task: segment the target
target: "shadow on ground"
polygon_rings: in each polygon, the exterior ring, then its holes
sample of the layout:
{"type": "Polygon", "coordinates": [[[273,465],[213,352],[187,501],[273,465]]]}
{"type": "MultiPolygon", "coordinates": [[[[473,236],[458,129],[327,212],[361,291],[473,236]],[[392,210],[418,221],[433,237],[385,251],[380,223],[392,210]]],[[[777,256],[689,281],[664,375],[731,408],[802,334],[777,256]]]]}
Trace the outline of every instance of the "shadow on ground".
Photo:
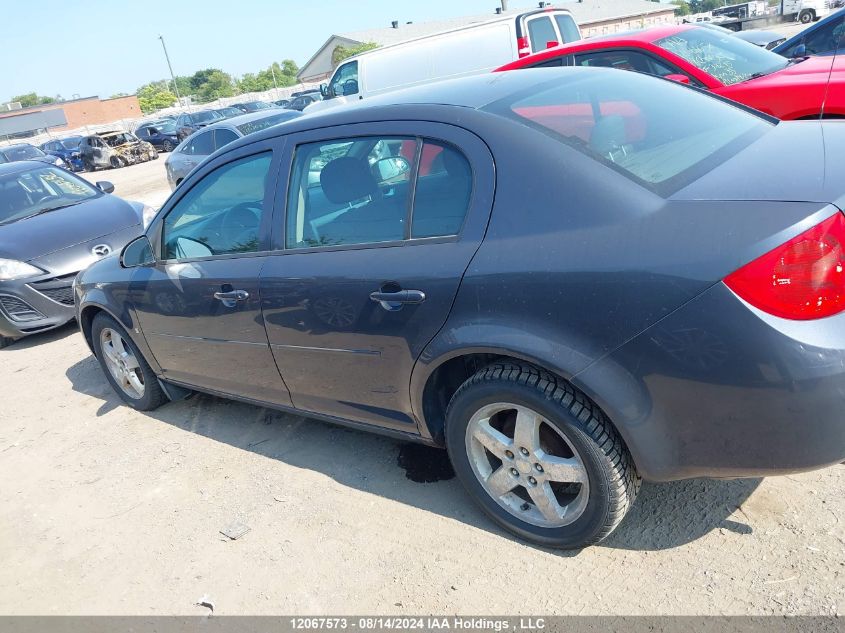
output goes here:
{"type": "MultiPolygon", "coordinates": [[[[301,468],[317,471],[330,476],[340,484],[381,496],[448,517],[507,538],[514,538],[494,525],[471,502],[453,475],[443,452],[433,448],[412,446],[376,435],[333,425],[305,417],[204,395],[197,395],[187,400],[168,404],[146,415],[153,419],[217,441],[301,468]]],[[[745,480],[696,480],[656,485],[644,485],[636,503],[623,523],[600,547],[636,550],[663,550],[682,546],[720,528],[741,534],[751,534],[752,527],[729,518],[759,485],[760,479],[745,480]]],[[[66,374],[74,390],[104,400],[97,415],[102,415],[122,405],[107,383],[96,360],[90,356],[67,369],[66,374]]],[[[579,552],[553,552],[571,556],[579,552]]]]}
{"type": "Polygon", "coordinates": [[[47,344],[61,340],[79,332],[78,327],[75,320],[57,328],[39,333],[29,335],[16,340],[8,346],[0,348],[0,353],[29,349],[36,346],[47,344]]]}

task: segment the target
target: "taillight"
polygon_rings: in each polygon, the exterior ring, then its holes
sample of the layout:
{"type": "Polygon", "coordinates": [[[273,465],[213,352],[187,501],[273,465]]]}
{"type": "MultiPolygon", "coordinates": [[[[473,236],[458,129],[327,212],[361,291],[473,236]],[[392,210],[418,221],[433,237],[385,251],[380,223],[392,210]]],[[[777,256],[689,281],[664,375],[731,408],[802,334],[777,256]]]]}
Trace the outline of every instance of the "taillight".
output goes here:
{"type": "Polygon", "coordinates": [[[518,56],[521,58],[530,55],[531,51],[529,41],[527,36],[517,38],[518,56]]]}
{"type": "Polygon", "coordinates": [[[724,281],[730,289],[750,304],[770,314],[788,319],[805,320],[827,317],[845,310],[845,215],[837,213],[828,219],[749,263],[726,277],[724,281]]]}

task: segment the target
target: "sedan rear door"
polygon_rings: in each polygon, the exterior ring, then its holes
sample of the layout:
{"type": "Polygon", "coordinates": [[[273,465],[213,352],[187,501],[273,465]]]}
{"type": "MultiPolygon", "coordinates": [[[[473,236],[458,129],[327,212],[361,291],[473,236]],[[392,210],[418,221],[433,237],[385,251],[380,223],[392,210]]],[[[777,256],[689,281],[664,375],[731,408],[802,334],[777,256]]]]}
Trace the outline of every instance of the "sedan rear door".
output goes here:
{"type": "Polygon", "coordinates": [[[300,409],[409,432],[417,433],[409,397],[410,375],[418,356],[446,321],[463,274],[481,242],[491,211],[494,185],[493,159],[484,143],[468,131],[444,124],[408,121],[340,126],[290,136],[288,166],[281,171],[292,175],[277,194],[276,251],[260,274],[263,314],[273,354],[291,392],[294,405],[300,409]]]}

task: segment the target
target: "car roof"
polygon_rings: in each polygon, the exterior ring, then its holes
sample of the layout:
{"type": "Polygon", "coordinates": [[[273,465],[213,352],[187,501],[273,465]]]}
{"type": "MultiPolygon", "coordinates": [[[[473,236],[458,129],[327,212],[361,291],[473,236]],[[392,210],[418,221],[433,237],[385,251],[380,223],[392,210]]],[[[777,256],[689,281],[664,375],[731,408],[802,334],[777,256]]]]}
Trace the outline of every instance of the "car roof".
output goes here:
{"type": "Polygon", "coordinates": [[[652,43],[660,39],[671,36],[683,31],[692,29],[703,28],[694,24],[683,24],[679,25],[665,25],[585,39],[549,48],[522,58],[512,63],[515,68],[522,64],[537,62],[581,51],[616,46],[635,46],[645,43],[652,43]]]}
{"type": "MultiPolygon", "coordinates": [[[[12,174],[24,172],[36,168],[43,168],[48,165],[41,161],[23,160],[25,161],[20,161],[5,163],[0,163],[0,176],[4,176],[12,174]]],[[[0,147],[2,149],[9,146],[0,147]]]]}
{"type": "MultiPolygon", "coordinates": [[[[225,151],[266,139],[297,132],[350,123],[397,119],[409,116],[409,110],[416,109],[413,119],[426,115],[420,109],[451,107],[478,110],[496,101],[518,93],[528,93],[551,82],[573,82],[586,77],[607,74],[609,81],[621,71],[609,68],[565,67],[549,68],[531,68],[513,72],[490,73],[436,82],[395,91],[338,107],[311,113],[307,112],[302,116],[286,122],[281,128],[275,126],[249,135],[226,146],[225,151]]],[[[655,82],[663,79],[648,77],[655,82]]]]}
{"type": "Polygon", "coordinates": [[[20,143],[15,143],[7,145],[0,146],[0,150],[15,148],[28,147],[36,147],[30,143],[24,142],[18,142],[20,143]]]}
{"type": "Polygon", "coordinates": [[[288,111],[275,108],[269,111],[267,110],[262,110],[250,113],[247,113],[208,125],[198,130],[198,133],[211,129],[226,128],[234,128],[245,123],[288,112],[292,113],[291,118],[296,118],[295,111],[288,111]]]}

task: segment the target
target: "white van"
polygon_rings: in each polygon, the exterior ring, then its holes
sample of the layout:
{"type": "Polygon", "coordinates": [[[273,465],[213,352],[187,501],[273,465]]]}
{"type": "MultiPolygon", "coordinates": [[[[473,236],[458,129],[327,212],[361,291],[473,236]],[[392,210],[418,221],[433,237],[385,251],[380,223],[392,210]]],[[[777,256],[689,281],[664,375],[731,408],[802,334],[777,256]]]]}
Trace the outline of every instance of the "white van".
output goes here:
{"type": "Polygon", "coordinates": [[[569,10],[544,8],[526,12],[503,14],[490,20],[368,51],[344,61],[334,72],[329,83],[320,87],[325,99],[307,106],[306,113],[398,89],[443,79],[447,79],[488,72],[500,66],[540,50],[581,39],[580,31],[569,10]]]}

